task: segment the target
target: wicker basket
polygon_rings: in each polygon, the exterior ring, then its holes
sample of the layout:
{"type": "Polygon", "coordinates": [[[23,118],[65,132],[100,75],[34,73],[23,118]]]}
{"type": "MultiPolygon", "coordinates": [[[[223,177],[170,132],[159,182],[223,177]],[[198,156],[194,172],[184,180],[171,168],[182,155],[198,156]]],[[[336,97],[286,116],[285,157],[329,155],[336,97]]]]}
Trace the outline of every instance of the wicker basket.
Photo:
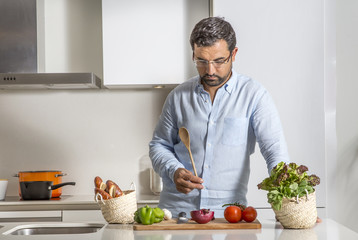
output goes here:
{"type": "Polygon", "coordinates": [[[277,220],[282,224],[284,228],[301,229],[310,228],[314,226],[316,222],[317,218],[316,199],[315,192],[311,193],[311,194],[304,196],[300,198],[291,198],[293,199],[284,198],[282,202],[282,206],[280,210],[274,210],[277,220]]]}
{"type": "Polygon", "coordinates": [[[126,190],[122,196],[115,198],[104,200],[101,195],[97,193],[95,196],[95,200],[99,205],[101,209],[104,219],[109,223],[134,223],[134,214],[137,209],[136,192],[135,190],[126,190]]]}

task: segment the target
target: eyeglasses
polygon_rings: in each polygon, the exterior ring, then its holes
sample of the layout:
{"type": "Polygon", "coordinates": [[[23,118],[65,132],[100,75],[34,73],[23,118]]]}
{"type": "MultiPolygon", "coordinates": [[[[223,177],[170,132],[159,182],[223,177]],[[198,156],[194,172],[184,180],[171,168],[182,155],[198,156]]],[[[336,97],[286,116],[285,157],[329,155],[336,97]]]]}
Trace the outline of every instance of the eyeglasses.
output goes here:
{"type": "MultiPolygon", "coordinates": [[[[230,54],[227,58],[213,61],[208,61],[199,59],[195,59],[193,60],[197,68],[201,68],[206,67],[211,63],[215,68],[219,68],[223,66],[223,65],[228,63],[230,58],[231,58],[232,53],[230,53],[230,54]]],[[[194,59],[194,55],[193,53],[193,57],[194,59]]]]}

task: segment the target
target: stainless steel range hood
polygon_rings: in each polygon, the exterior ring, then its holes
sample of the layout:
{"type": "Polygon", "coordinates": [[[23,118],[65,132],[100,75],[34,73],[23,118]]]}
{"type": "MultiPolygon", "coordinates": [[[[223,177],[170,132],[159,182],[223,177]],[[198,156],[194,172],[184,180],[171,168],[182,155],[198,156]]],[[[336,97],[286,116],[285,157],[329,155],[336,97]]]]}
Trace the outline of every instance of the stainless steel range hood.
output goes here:
{"type": "Polygon", "coordinates": [[[37,0],[0,0],[0,7],[1,11],[0,18],[0,89],[77,89],[102,88],[102,81],[94,73],[83,73],[79,72],[73,73],[42,73],[38,72],[37,39],[37,0]]]}

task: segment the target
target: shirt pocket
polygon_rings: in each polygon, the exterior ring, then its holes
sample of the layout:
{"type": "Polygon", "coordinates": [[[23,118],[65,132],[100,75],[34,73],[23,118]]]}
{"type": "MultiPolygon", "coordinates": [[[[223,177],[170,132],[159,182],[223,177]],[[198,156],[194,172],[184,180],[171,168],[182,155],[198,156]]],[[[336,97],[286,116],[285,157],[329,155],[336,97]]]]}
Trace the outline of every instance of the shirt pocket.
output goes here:
{"type": "Polygon", "coordinates": [[[224,121],[223,131],[222,142],[225,145],[234,146],[238,146],[247,142],[248,128],[248,118],[225,118],[224,121]]]}

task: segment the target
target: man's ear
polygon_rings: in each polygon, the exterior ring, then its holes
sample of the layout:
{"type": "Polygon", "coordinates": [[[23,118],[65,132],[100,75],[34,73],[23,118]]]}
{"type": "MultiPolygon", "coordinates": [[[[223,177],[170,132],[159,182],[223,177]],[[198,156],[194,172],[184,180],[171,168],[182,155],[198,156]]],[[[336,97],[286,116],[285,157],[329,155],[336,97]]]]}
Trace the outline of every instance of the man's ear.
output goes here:
{"type": "Polygon", "coordinates": [[[236,46],[232,52],[232,62],[236,61],[235,60],[236,54],[238,50],[238,49],[236,46]]]}

